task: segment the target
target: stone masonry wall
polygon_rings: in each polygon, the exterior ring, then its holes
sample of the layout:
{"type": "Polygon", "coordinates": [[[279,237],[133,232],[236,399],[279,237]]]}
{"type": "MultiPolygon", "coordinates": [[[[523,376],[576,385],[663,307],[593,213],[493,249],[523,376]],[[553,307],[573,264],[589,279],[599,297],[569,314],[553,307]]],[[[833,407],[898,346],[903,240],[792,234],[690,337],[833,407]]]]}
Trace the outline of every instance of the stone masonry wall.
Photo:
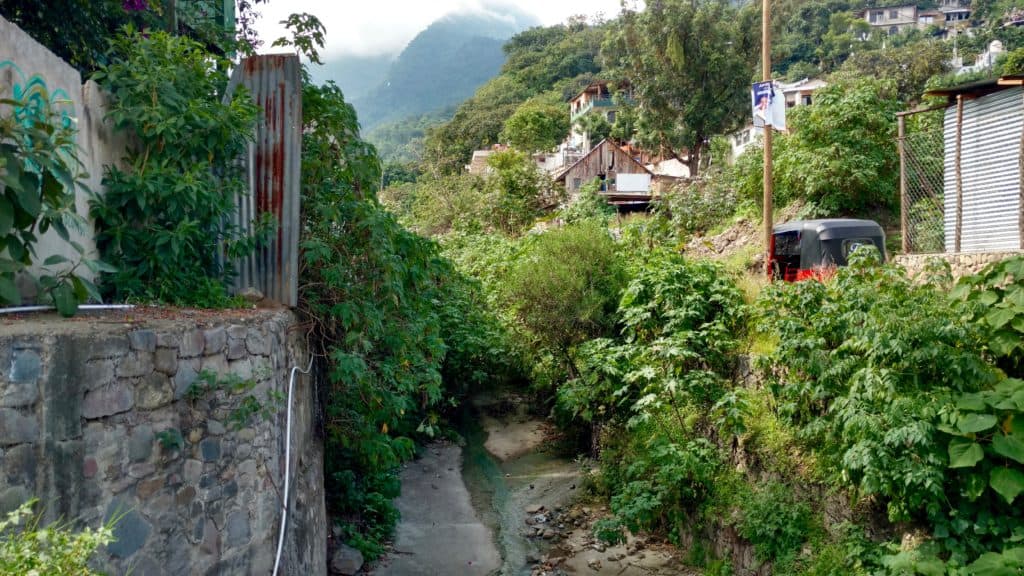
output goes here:
{"type": "Polygon", "coordinates": [[[893,258],[893,262],[905,268],[911,277],[915,276],[923,272],[928,262],[933,259],[946,260],[950,265],[954,279],[978,273],[989,264],[1014,256],[1024,255],[1024,252],[1000,252],[996,253],[962,253],[910,254],[898,255],[893,258]]]}
{"type": "MultiPolygon", "coordinates": [[[[120,515],[114,531],[118,540],[102,552],[96,566],[109,574],[170,575],[195,574],[269,574],[272,570],[280,520],[284,470],[285,400],[291,366],[307,366],[308,356],[294,316],[288,311],[232,311],[220,313],[176,313],[172,319],[142,320],[154,311],[143,309],[133,312],[71,319],[35,315],[17,319],[0,316],[0,515],[32,497],[39,497],[45,521],[68,520],[77,526],[94,526],[120,515]],[[206,391],[200,372],[218,374],[215,389],[206,391]]],[[[292,492],[283,574],[326,574],[326,520],[324,507],[322,446],[314,435],[314,394],[309,376],[296,378],[293,403],[292,492]]]]}

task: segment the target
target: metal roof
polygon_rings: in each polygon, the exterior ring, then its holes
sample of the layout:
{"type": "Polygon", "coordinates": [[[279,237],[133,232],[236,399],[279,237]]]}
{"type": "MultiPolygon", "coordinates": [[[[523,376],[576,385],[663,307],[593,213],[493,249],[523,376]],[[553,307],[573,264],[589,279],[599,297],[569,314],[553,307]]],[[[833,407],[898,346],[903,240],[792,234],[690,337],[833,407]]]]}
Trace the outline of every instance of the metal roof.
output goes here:
{"type": "Polygon", "coordinates": [[[831,230],[837,230],[842,229],[853,233],[873,231],[881,231],[881,226],[876,222],[871,220],[857,219],[816,219],[814,220],[806,220],[792,221],[774,226],[773,233],[777,233],[797,231],[812,231],[818,234],[831,230]]]}
{"type": "Polygon", "coordinates": [[[1012,75],[994,78],[971,82],[955,86],[930,90],[926,91],[924,95],[937,96],[945,96],[952,101],[959,95],[964,95],[968,97],[977,97],[1024,84],[1024,75],[1012,75]]]}

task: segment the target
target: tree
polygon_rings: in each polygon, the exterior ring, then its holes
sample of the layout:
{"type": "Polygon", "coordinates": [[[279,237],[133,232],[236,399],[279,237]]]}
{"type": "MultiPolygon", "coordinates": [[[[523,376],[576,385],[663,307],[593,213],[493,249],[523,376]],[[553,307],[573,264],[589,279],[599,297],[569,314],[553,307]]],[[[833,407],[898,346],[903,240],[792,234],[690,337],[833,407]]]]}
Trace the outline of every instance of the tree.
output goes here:
{"type": "Polygon", "coordinates": [[[612,130],[612,126],[601,113],[590,113],[578,118],[575,125],[578,131],[586,134],[591,146],[610,136],[612,130]]]}
{"type": "Polygon", "coordinates": [[[505,122],[500,138],[514,147],[525,152],[531,152],[551,149],[565,137],[569,130],[569,114],[566,106],[558,93],[551,92],[544,95],[530,99],[518,108],[505,122]]]}
{"type": "Polygon", "coordinates": [[[748,83],[754,72],[753,61],[758,52],[753,33],[756,23],[756,13],[749,8],[740,10],[721,0],[661,0],[649,3],[643,12],[624,10],[621,17],[622,25],[610,33],[604,48],[607,58],[616,68],[619,75],[629,80],[640,103],[639,126],[652,132],[645,137],[676,153],[684,149],[689,151],[688,162],[692,174],[696,174],[702,148],[709,136],[729,130],[744,120],[748,114],[748,83]]]}
{"type": "Polygon", "coordinates": [[[949,71],[949,60],[951,56],[951,48],[949,43],[936,40],[928,40],[901,47],[859,52],[850,56],[841,67],[840,72],[853,77],[882,78],[893,80],[896,85],[899,100],[911,102],[920,99],[927,82],[932,77],[949,71]]]}

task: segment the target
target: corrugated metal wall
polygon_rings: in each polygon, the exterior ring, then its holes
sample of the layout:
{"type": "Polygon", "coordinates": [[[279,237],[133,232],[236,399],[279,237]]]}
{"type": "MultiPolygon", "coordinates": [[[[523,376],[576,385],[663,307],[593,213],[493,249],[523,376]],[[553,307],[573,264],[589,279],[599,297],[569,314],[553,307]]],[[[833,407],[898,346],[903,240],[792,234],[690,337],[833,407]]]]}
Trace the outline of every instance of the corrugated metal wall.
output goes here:
{"type": "Polygon", "coordinates": [[[255,254],[237,263],[236,291],[254,286],[270,299],[292,307],[298,304],[298,282],[300,219],[302,124],[302,89],[299,58],[295,55],[277,54],[256,56],[244,59],[233,72],[227,98],[231,97],[235,87],[241,84],[247,88],[256,104],[262,108],[263,114],[257,127],[255,137],[243,162],[246,168],[250,194],[238,199],[237,226],[250,231],[263,214],[270,213],[276,222],[276,228],[269,242],[261,246],[255,254]]]}
{"type": "MultiPolygon", "coordinates": [[[[972,100],[965,100],[963,107],[962,150],[961,162],[963,198],[961,252],[990,252],[1021,249],[1020,215],[1020,152],[1024,93],[1021,87],[1013,87],[972,100]]],[[[946,252],[955,252],[955,238],[957,211],[956,149],[957,109],[955,105],[947,108],[945,117],[944,220],[946,252]]]]}

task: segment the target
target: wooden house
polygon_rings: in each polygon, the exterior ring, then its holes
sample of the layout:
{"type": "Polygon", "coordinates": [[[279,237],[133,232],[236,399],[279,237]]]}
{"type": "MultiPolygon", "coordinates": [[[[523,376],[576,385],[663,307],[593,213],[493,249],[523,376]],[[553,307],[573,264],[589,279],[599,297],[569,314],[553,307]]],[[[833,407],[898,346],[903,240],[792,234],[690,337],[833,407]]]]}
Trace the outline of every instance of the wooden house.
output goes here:
{"type": "Polygon", "coordinates": [[[651,190],[652,172],[611,141],[605,138],[581,158],[555,177],[555,181],[564,183],[567,195],[571,197],[578,195],[583,186],[596,179],[600,182],[599,193],[608,199],[611,204],[622,205],[648,203],[651,198],[651,190]]]}

